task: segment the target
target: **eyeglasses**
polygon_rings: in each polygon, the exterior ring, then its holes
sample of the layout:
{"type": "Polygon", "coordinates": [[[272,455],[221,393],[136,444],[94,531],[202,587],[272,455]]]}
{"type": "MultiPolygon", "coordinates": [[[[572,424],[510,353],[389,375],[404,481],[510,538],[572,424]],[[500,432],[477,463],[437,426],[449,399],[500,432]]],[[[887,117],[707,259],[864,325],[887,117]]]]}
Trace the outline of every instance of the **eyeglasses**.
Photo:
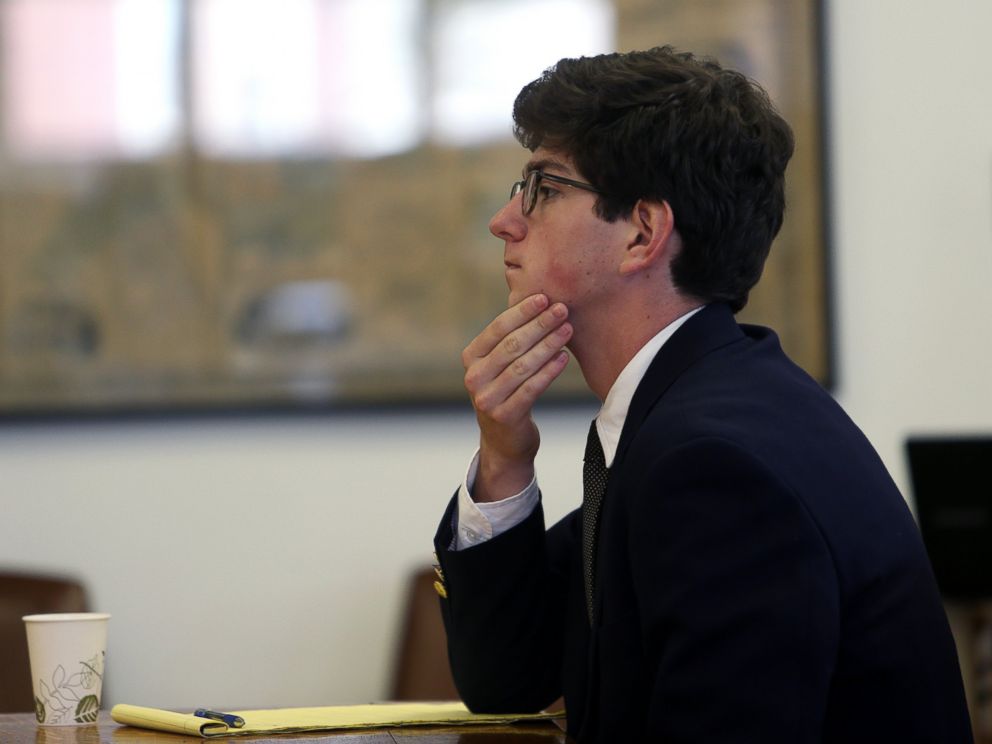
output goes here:
{"type": "Polygon", "coordinates": [[[540,189],[540,181],[546,180],[578,188],[598,194],[603,193],[590,184],[559,176],[545,173],[539,170],[533,170],[528,172],[525,178],[512,184],[510,194],[510,199],[523,192],[521,207],[524,216],[531,214],[536,206],[540,189]]]}

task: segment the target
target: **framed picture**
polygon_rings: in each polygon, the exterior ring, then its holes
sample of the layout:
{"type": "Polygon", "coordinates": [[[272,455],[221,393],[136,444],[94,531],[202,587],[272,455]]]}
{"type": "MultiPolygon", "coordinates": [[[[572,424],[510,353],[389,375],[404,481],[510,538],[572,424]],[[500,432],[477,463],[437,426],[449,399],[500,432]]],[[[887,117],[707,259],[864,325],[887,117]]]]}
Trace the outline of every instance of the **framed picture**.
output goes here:
{"type": "Polygon", "coordinates": [[[713,56],[726,66],[737,69],[762,84],[793,129],[797,147],[786,174],[787,204],[784,225],[772,248],[762,278],[738,319],[775,328],[787,353],[821,383],[830,386],[832,373],[830,328],[827,182],[824,133],[825,99],[823,76],[823,4],[817,0],[620,0],[619,35],[623,48],[641,48],[661,40],[682,49],[713,56]]]}
{"type": "MultiPolygon", "coordinates": [[[[60,4],[13,1],[0,5],[0,44],[5,55],[0,137],[0,416],[269,408],[304,410],[328,406],[417,404],[464,400],[460,351],[506,303],[501,243],[486,230],[527,156],[509,135],[512,93],[567,51],[531,67],[499,107],[498,136],[461,137],[457,111],[480,111],[488,101],[461,103],[452,70],[466,70],[443,59],[460,45],[475,51],[499,39],[465,38],[484,12],[494,13],[484,29],[540,17],[541,1],[494,3],[477,0],[390,0],[391,14],[365,19],[376,33],[397,33],[396,43],[378,45],[376,70],[366,47],[347,48],[335,34],[341,23],[357,23],[359,2],[345,19],[336,0],[311,0],[305,19],[286,12],[232,26],[249,35],[235,46],[214,2],[172,0],[141,5],[105,0],[60,4]],[[372,104],[393,106],[386,114],[354,124],[347,113],[372,104]],[[276,17],[291,41],[280,55],[258,45],[280,43],[276,17]],[[352,85],[341,70],[364,70],[365,87],[352,85]],[[131,45],[124,50],[114,30],[129,22],[131,45]],[[284,78],[272,78],[273,59],[288,60],[284,78]],[[239,92],[230,109],[217,108],[229,89],[239,92]],[[88,48],[85,66],[70,54],[88,48]],[[378,129],[408,121],[407,131],[378,129]]],[[[830,381],[830,356],[818,2],[806,0],[574,0],[587,25],[558,31],[593,52],[665,44],[714,56],[765,85],[796,133],[797,151],[788,171],[788,218],[743,318],[776,327],[788,352],[820,381],[830,381]]],[[[549,397],[569,401],[587,394],[575,368],[549,390],[549,397]]]]}

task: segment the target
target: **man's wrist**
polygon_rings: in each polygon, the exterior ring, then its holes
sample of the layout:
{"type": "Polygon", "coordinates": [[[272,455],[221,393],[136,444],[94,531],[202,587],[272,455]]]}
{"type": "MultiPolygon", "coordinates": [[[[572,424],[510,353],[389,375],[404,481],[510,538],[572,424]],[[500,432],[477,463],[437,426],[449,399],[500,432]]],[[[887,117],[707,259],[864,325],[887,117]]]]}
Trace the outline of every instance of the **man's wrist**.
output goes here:
{"type": "Polygon", "coordinates": [[[541,497],[535,477],[520,491],[503,500],[489,502],[477,503],[471,495],[475,488],[479,466],[479,452],[477,451],[468,467],[465,478],[458,492],[458,506],[452,524],[453,529],[452,550],[462,550],[486,541],[514,527],[529,516],[541,497]]]}
{"type": "Polygon", "coordinates": [[[500,501],[513,496],[526,489],[535,480],[535,470],[533,461],[523,463],[506,461],[480,451],[477,475],[471,493],[473,500],[478,503],[484,503],[500,501]]]}

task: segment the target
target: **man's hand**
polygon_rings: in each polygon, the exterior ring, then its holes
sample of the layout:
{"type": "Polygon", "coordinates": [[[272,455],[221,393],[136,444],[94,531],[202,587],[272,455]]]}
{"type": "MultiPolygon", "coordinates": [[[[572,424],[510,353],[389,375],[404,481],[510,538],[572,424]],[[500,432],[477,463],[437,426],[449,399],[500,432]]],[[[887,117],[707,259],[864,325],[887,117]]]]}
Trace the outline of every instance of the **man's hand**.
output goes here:
{"type": "Polygon", "coordinates": [[[561,373],[567,364],[568,356],[563,347],[571,339],[573,328],[567,321],[568,309],[561,303],[551,304],[544,294],[529,297],[500,314],[467,346],[462,355],[466,385],[476,412],[481,434],[479,468],[472,495],[476,502],[495,501],[510,497],[527,487],[534,475],[534,460],[540,444],[539,432],[532,416],[532,409],[537,399],[561,373]]]}

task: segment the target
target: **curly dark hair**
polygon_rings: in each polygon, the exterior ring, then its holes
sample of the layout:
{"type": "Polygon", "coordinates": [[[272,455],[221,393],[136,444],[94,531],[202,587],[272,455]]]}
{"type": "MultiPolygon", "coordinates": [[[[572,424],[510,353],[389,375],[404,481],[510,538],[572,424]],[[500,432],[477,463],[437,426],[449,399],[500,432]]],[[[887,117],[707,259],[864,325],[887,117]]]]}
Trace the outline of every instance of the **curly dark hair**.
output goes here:
{"type": "Polygon", "coordinates": [[[793,133],[762,88],[739,72],[722,68],[715,60],[678,52],[667,46],[644,51],[561,60],[523,88],[513,105],[514,135],[530,151],[543,147],[568,154],[584,177],[603,192],[596,204],[596,214],[610,222],[629,216],[639,198],[670,203],[684,248],[672,263],[673,280],[680,290],[705,301],[725,301],[736,312],[745,306],[749,292],[759,279],[772,242],[782,224],[785,203],[783,175],[794,148],[793,133]]]}

